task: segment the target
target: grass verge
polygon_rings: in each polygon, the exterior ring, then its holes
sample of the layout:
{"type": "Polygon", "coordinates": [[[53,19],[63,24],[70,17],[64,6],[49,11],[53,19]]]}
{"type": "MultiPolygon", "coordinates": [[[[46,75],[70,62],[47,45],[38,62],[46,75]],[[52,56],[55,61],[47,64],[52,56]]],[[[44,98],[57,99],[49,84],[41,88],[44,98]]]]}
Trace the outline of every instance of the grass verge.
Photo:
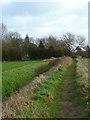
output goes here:
{"type": "Polygon", "coordinates": [[[88,116],[88,111],[87,100],[85,96],[82,92],[81,89],[82,91],[83,86],[79,85],[78,82],[80,78],[77,73],[77,67],[75,61],[72,68],[71,66],[72,78],[73,82],[72,80],[72,85],[71,92],[72,90],[71,94],[71,98],[74,102],[73,103],[74,106],[77,106],[78,109],[81,109],[81,114],[83,114],[83,116],[87,118],[88,116]]]}

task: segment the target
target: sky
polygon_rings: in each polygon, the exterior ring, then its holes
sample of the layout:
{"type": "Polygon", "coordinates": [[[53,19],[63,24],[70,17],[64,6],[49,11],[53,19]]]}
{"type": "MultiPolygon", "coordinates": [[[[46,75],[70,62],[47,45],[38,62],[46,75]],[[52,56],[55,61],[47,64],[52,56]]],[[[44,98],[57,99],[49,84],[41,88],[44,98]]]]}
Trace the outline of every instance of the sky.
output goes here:
{"type": "Polygon", "coordinates": [[[30,37],[34,37],[34,38],[52,35],[57,37],[61,37],[61,35],[67,32],[69,32],[73,33],[77,35],[84,35],[88,40],[88,0],[51,0],[42,1],[40,0],[17,0],[1,0],[0,6],[2,6],[2,21],[7,27],[8,31],[11,31],[20,33],[23,38],[24,38],[27,33],[30,37]]]}

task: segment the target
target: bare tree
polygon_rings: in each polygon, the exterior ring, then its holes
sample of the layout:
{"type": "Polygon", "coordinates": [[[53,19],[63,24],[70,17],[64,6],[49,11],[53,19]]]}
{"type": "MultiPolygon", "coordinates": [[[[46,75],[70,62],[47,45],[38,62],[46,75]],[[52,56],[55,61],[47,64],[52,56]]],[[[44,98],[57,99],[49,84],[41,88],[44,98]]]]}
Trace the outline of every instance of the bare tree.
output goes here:
{"type": "Polygon", "coordinates": [[[5,40],[18,39],[22,38],[21,37],[21,35],[17,32],[8,32],[5,36],[5,40]]]}
{"type": "Polygon", "coordinates": [[[67,32],[69,33],[63,34],[63,35],[61,39],[62,39],[65,45],[65,46],[68,50],[68,53],[69,55],[72,50],[73,52],[75,41],[75,35],[71,33],[67,32]]]}
{"type": "Polygon", "coordinates": [[[22,50],[21,46],[23,42],[20,34],[16,32],[8,32],[5,36],[5,40],[2,41],[2,50],[3,60],[14,60],[21,59],[22,54],[21,51],[22,53],[21,48],[22,50]]]}
{"type": "Polygon", "coordinates": [[[47,39],[47,44],[48,48],[54,48],[52,49],[57,50],[61,49],[61,41],[55,37],[53,36],[49,36],[47,39]]]}

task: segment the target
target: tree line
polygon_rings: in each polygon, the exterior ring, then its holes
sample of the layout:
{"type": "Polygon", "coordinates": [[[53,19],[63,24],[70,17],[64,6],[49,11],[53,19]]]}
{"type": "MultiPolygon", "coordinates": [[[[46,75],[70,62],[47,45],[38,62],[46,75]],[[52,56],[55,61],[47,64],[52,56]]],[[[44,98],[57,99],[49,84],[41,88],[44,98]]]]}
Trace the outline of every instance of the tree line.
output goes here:
{"type": "Polygon", "coordinates": [[[0,27],[1,25],[0,29],[2,30],[1,40],[2,38],[2,60],[5,61],[17,61],[35,59],[46,59],[52,57],[57,57],[66,56],[77,57],[75,56],[79,55],[83,57],[90,57],[89,52],[90,54],[90,48],[86,43],[85,37],[82,35],[76,35],[72,33],[68,32],[64,34],[59,38],[57,38],[51,35],[47,37],[37,38],[35,41],[34,38],[30,37],[27,34],[24,39],[21,36],[18,32],[9,32],[4,24],[1,24],[0,27]]]}

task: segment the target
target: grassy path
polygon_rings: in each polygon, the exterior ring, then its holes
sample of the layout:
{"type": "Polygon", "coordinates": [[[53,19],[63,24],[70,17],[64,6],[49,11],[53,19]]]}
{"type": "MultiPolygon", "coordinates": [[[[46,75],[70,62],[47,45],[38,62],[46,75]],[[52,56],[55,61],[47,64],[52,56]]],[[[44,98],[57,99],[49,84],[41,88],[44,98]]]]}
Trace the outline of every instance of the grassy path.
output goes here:
{"type": "Polygon", "coordinates": [[[60,102],[61,100],[60,105],[60,118],[80,118],[87,117],[87,112],[85,110],[85,106],[83,102],[82,104],[82,100],[79,92],[78,87],[76,83],[77,78],[76,73],[76,68],[75,63],[71,65],[68,69],[63,82],[61,86],[60,87],[60,92],[61,90],[60,95],[60,102]]]}

